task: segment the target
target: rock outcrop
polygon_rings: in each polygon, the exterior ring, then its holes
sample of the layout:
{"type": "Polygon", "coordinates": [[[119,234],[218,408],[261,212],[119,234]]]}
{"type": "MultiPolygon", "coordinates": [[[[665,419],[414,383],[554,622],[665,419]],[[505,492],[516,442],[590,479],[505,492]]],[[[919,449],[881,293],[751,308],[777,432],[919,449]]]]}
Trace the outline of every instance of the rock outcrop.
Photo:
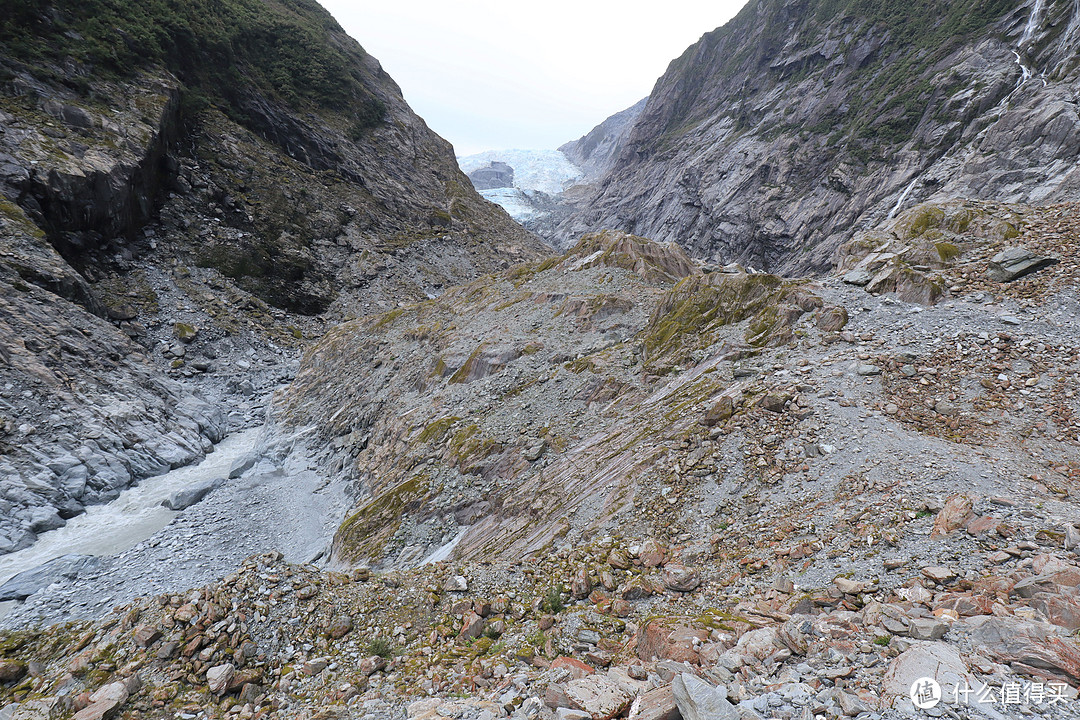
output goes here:
{"type": "Polygon", "coordinates": [[[247,397],[280,381],[280,366],[330,320],[437,293],[441,288],[543,253],[543,245],[478,195],[456,166],[451,147],[409,110],[393,80],[322,9],[311,3],[229,0],[209,10],[191,5],[110,6],[62,1],[27,3],[0,19],[0,367],[0,553],[12,550],[81,511],[84,504],[109,499],[135,480],[197,460],[227,432],[229,421],[213,401],[231,391],[247,397]],[[251,373],[252,360],[265,356],[275,371],[251,373]],[[235,374],[214,376],[221,365],[235,374]]]}
{"type": "Polygon", "coordinates": [[[644,98],[632,106],[609,117],[584,136],[575,141],[567,142],[558,148],[569,160],[584,171],[586,181],[594,181],[603,175],[621,155],[632,127],[645,107],[648,98],[644,98]]]}
{"type": "Polygon", "coordinates": [[[725,263],[735,261],[772,272],[790,273],[826,270],[831,253],[860,229],[867,229],[920,201],[964,197],[1013,202],[1041,202],[1073,199],[1080,185],[1074,160],[1079,150],[1080,118],[1072,102],[1080,76],[1076,61],[1080,24],[1074,4],[941,2],[916,12],[904,5],[755,0],[725,26],[707,34],[668,67],[633,125],[620,156],[553,235],[556,243],[599,228],[614,228],[684,245],[692,255],[725,263]]]}

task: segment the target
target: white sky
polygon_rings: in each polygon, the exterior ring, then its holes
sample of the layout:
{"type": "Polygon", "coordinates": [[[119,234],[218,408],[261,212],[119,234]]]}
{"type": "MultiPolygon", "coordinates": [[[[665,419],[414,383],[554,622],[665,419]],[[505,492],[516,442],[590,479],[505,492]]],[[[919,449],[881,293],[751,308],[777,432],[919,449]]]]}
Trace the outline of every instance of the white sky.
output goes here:
{"type": "Polygon", "coordinates": [[[658,3],[615,2],[608,0],[542,0],[524,3],[509,0],[320,0],[349,34],[377,59],[401,87],[407,103],[438,133],[453,143],[459,156],[490,149],[551,149],[581,136],[608,117],[647,96],[667,65],[703,34],[723,24],[737,13],[746,0],[662,0],[658,3]]]}

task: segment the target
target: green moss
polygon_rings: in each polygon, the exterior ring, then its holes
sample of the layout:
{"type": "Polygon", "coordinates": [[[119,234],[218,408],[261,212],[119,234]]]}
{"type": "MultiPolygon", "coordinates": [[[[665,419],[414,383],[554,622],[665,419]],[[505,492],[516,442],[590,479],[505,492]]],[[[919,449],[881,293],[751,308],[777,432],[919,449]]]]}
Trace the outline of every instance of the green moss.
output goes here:
{"type": "Polygon", "coordinates": [[[948,263],[954,260],[960,256],[961,252],[960,248],[956,245],[950,242],[935,242],[935,247],[942,263],[948,263]]]}
{"type": "Polygon", "coordinates": [[[421,444],[434,440],[441,440],[453,425],[461,419],[456,416],[447,416],[431,423],[418,435],[415,442],[421,444]]]}
{"type": "Polygon", "coordinates": [[[387,541],[399,527],[402,515],[408,508],[422,503],[429,491],[428,484],[429,480],[426,475],[417,475],[379,494],[347,518],[338,529],[334,542],[339,557],[346,561],[356,561],[366,558],[375,559],[381,556],[387,541]]]}

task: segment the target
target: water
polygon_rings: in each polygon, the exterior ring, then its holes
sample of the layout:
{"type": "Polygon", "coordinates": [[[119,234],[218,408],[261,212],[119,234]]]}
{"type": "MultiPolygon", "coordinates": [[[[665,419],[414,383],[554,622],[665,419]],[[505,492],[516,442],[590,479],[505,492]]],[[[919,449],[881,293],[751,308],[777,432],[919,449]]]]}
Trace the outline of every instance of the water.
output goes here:
{"type": "Polygon", "coordinates": [[[1037,30],[1044,0],[1035,0],[1034,4],[1024,31],[1018,43],[1018,47],[1022,46],[1032,38],[1035,31],[1037,30]]]}
{"type": "Polygon", "coordinates": [[[902,193],[894,206],[887,216],[886,220],[891,220],[901,208],[906,198],[917,182],[918,178],[916,177],[909,183],[902,193]]]}
{"type": "MultiPolygon", "coordinates": [[[[183,467],[159,476],[146,479],[122,492],[118,498],[106,504],[89,506],[84,513],[68,521],[64,527],[42,534],[32,546],[20,551],[0,556],[0,585],[19,573],[38,567],[48,561],[66,554],[109,556],[122,552],[150,537],[168,524],[178,513],[161,506],[161,502],[178,489],[207,480],[226,477],[233,462],[254,448],[261,428],[252,428],[227,436],[200,464],[183,467]]],[[[0,603],[1,617],[14,603],[0,603]]]]}

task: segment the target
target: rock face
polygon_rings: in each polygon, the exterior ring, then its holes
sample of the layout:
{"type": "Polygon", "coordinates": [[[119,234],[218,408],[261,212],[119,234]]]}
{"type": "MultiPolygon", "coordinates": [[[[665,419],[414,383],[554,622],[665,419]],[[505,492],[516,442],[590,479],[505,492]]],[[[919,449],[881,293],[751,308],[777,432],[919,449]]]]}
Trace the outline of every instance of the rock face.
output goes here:
{"type": "Polygon", "coordinates": [[[514,168],[502,162],[493,161],[486,167],[480,168],[469,173],[469,178],[473,185],[478,191],[502,188],[514,188],[514,168]]]}
{"type": "Polygon", "coordinates": [[[631,129],[645,107],[648,98],[644,98],[634,105],[608,118],[590,132],[577,140],[566,143],[558,148],[572,162],[584,171],[586,181],[593,181],[601,177],[621,155],[631,129]]]}
{"type": "MultiPolygon", "coordinates": [[[[212,372],[220,343],[228,337],[266,349],[281,363],[282,347],[295,356],[305,335],[321,332],[311,316],[361,315],[379,304],[417,298],[539,252],[540,243],[475,193],[455,163],[451,147],[409,110],[393,80],[315,4],[228,0],[212,10],[120,7],[104,26],[95,19],[93,8],[75,2],[32,3],[0,20],[0,477],[0,553],[17,549],[89,504],[111,499],[133,481],[198,460],[228,431],[225,412],[202,398],[224,394],[217,385],[206,393],[177,381],[212,372]]],[[[254,386],[237,377],[231,386],[252,393],[254,386]]]]}
{"type": "Polygon", "coordinates": [[[726,25],[708,34],[670,64],[635,122],[621,154],[553,236],[557,243],[598,228],[615,228],[684,245],[693,255],[728,262],[735,260],[775,273],[826,269],[830,254],[854,233],[923,200],[961,196],[1018,202],[1069,199],[1080,185],[1080,175],[1071,160],[1080,148],[1080,116],[1070,102],[1077,84],[1075,8],[1068,3],[1045,4],[934,2],[933,9],[848,3],[841,7],[815,0],[793,4],[776,0],[755,0],[726,25]]]}

